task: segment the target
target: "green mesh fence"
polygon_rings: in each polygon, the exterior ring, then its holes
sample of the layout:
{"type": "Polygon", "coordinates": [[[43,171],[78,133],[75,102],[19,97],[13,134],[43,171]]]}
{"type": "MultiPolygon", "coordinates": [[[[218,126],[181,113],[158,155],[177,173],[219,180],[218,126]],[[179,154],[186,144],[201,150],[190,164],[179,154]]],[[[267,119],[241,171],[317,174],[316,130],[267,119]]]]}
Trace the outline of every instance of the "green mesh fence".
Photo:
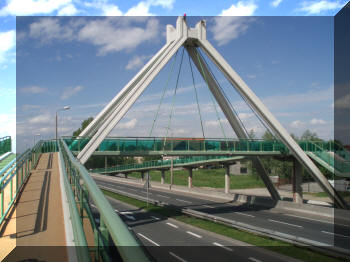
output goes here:
{"type": "Polygon", "coordinates": [[[11,138],[10,136],[8,136],[0,138],[0,155],[4,154],[5,153],[10,152],[12,151],[12,147],[11,138]]]}

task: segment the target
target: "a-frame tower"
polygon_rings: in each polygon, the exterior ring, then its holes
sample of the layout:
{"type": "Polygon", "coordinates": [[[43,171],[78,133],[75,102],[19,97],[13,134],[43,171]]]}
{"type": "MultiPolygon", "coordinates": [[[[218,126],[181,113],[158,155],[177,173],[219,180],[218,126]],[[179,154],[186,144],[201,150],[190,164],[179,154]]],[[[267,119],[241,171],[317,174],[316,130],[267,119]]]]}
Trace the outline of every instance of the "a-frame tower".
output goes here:
{"type": "MultiPolygon", "coordinates": [[[[281,141],[285,144],[296,159],[313,177],[334,202],[336,206],[343,208],[347,206],[318,168],[271,113],[262,102],[225,60],[214,47],[210,44],[206,38],[206,24],[204,20],[198,22],[194,28],[188,28],[185,17],[178,17],[175,28],[171,25],[167,25],[167,42],[158,52],[96,117],[79,136],[91,136],[91,139],[78,155],[79,161],[84,164],[126,113],[159,72],[167,63],[177,51],[180,47],[184,46],[188,52],[191,58],[204,79],[207,83],[209,88],[233,129],[239,139],[244,139],[248,138],[243,127],[229,105],[229,103],[218,86],[206,64],[198,53],[197,48],[201,48],[204,52],[224,75],[231,84],[244,98],[251,107],[270,128],[281,141]]],[[[279,194],[271,182],[258,157],[252,157],[253,165],[262,179],[274,200],[280,200],[279,194]]]]}

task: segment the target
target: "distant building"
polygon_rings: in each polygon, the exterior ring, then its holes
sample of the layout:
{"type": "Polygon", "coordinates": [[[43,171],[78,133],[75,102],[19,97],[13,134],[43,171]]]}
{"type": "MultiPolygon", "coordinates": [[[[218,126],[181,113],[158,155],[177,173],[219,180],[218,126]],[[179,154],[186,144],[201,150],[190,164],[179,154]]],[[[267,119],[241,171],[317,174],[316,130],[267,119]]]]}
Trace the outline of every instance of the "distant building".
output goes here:
{"type": "Polygon", "coordinates": [[[229,170],[230,174],[233,175],[247,175],[251,173],[251,170],[248,169],[250,169],[247,161],[237,161],[234,165],[230,165],[229,170]]]}

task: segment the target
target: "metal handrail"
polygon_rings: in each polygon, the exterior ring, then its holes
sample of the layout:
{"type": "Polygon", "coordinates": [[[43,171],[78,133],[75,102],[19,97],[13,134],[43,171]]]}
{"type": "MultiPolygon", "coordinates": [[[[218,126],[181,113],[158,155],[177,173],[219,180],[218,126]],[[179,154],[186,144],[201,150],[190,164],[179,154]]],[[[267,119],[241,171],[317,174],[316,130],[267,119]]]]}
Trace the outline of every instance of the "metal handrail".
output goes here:
{"type": "MultiPolygon", "coordinates": [[[[69,168],[78,178],[86,192],[93,201],[100,214],[100,229],[104,235],[104,239],[108,239],[108,235],[110,236],[124,261],[150,261],[148,256],[144,249],[143,249],[122,220],[116,213],[101,191],[93,180],[84,166],[79,162],[75,158],[62,138],[59,142],[61,151],[67,161],[66,168],[69,168]]],[[[86,210],[88,214],[90,210],[86,210]]]]}

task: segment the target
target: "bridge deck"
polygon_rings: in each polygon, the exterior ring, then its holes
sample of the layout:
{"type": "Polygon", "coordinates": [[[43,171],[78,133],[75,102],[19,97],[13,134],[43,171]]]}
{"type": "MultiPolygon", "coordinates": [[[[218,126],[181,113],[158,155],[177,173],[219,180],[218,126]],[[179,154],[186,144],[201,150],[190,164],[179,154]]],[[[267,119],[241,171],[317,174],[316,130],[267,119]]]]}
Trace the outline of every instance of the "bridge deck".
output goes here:
{"type": "Polygon", "coordinates": [[[55,257],[51,252],[42,252],[45,248],[39,249],[43,246],[66,246],[65,229],[61,199],[60,182],[60,175],[58,165],[58,153],[47,153],[42,155],[35,170],[33,170],[18,199],[17,203],[10,213],[8,217],[0,228],[0,244],[1,248],[0,255],[0,261],[15,248],[13,247],[19,247],[14,250],[8,258],[10,260],[14,260],[18,261],[30,258],[36,259],[39,261],[67,261],[67,252],[66,248],[60,249],[60,255],[55,257]],[[36,248],[28,248],[23,252],[22,246],[38,247],[36,248]]]}

